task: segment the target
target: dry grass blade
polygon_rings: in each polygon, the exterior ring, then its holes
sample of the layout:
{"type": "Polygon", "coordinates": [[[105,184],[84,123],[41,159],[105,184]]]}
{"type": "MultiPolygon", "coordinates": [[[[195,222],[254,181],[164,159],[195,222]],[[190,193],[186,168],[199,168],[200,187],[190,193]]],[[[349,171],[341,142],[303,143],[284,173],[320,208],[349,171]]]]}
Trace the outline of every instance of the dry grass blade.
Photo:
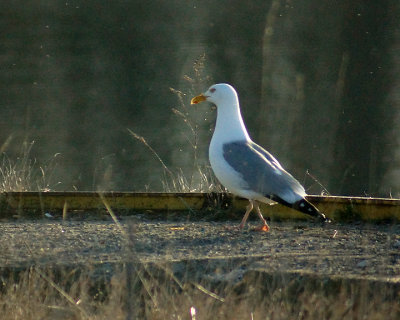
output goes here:
{"type": "Polygon", "coordinates": [[[11,134],[10,136],[8,136],[4,143],[0,146],[0,153],[4,153],[10,144],[13,137],[11,134]]]}
{"type": "Polygon", "coordinates": [[[126,304],[127,314],[127,319],[130,319],[132,314],[131,305],[131,290],[130,286],[132,282],[132,273],[134,273],[139,279],[153,303],[154,307],[158,309],[158,303],[151,291],[151,286],[148,282],[143,276],[143,270],[147,271],[145,266],[136,256],[137,256],[134,251],[133,229],[128,234],[122,226],[114,212],[102,193],[99,191],[99,195],[104,205],[115,223],[125,238],[128,251],[126,274],[128,291],[127,289],[127,300],[126,304]],[[133,261],[133,257],[136,257],[135,260],[137,261],[133,261]],[[138,266],[140,266],[140,270],[138,266]]]}
{"type": "Polygon", "coordinates": [[[103,193],[99,192],[98,194],[103,203],[114,222],[117,226],[118,228],[125,237],[128,241],[129,240],[128,236],[125,230],[121,225],[117,217],[113,211],[107,200],[105,198],[103,193]]]}
{"type": "Polygon", "coordinates": [[[190,309],[191,318],[192,320],[196,320],[196,311],[195,307],[192,306],[190,309]]]}
{"type": "Polygon", "coordinates": [[[145,145],[155,156],[159,161],[165,170],[171,175],[173,175],[169,168],[166,166],[164,162],[158,154],[147,142],[144,137],[137,134],[131,130],[129,129],[127,129],[128,131],[131,135],[133,137],[145,145]]]}
{"type": "MultiPolygon", "coordinates": [[[[180,90],[170,88],[170,91],[177,96],[179,104],[178,108],[172,108],[172,112],[180,118],[186,125],[186,130],[182,130],[185,139],[188,143],[190,151],[185,154],[191,154],[190,158],[193,159],[193,163],[172,171],[165,163],[160,156],[149,144],[144,137],[139,135],[131,130],[127,129],[130,135],[144,145],[157,159],[161,164],[164,171],[161,181],[164,192],[208,192],[221,191],[219,185],[214,182],[213,174],[208,168],[209,164],[202,164],[203,160],[199,160],[199,143],[198,139],[199,135],[199,126],[190,116],[189,108],[187,106],[186,97],[189,95],[180,90]]],[[[188,82],[190,87],[189,92],[191,96],[194,92],[198,92],[200,87],[204,89],[206,82],[210,82],[210,78],[204,75],[206,57],[204,53],[193,63],[193,68],[194,78],[184,75],[184,80],[188,82]]]]}
{"type": "MultiPolygon", "coordinates": [[[[80,300],[77,301],[58,285],[50,278],[45,274],[37,267],[31,267],[31,270],[35,272],[49,284],[64,298],[79,311],[82,316],[82,319],[89,319],[89,316],[85,310],[80,304],[79,306],[80,300]]],[[[25,245],[28,250],[33,257],[34,255],[29,245],[25,241],[25,245]]]]}
{"type": "Polygon", "coordinates": [[[212,292],[208,290],[204,287],[198,283],[193,283],[194,287],[198,289],[200,291],[216,300],[220,301],[221,302],[225,302],[225,299],[212,292]]]}
{"type": "Polygon", "coordinates": [[[0,192],[21,191],[50,191],[52,187],[53,176],[57,164],[56,160],[60,153],[55,154],[48,162],[40,166],[35,162],[37,161],[31,158],[31,151],[35,142],[33,141],[29,143],[25,142],[22,147],[21,155],[14,160],[10,159],[4,152],[0,156],[0,192]]]}
{"type": "Polygon", "coordinates": [[[309,170],[307,170],[306,173],[306,175],[310,176],[314,181],[315,182],[322,188],[322,192],[320,192],[324,195],[330,195],[329,191],[328,191],[320,181],[309,172],[309,170]]]}
{"type": "Polygon", "coordinates": [[[77,309],[78,309],[84,319],[89,319],[89,315],[86,312],[79,304],[80,300],[76,301],[66,292],[51,279],[37,268],[33,268],[33,271],[37,273],[46,281],[56,290],[60,293],[61,297],[62,296],[77,309]]]}
{"type": "Polygon", "coordinates": [[[67,219],[68,215],[68,203],[66,200],[64,203],[62,214],[62,219],[65,220],[67,219]]]}

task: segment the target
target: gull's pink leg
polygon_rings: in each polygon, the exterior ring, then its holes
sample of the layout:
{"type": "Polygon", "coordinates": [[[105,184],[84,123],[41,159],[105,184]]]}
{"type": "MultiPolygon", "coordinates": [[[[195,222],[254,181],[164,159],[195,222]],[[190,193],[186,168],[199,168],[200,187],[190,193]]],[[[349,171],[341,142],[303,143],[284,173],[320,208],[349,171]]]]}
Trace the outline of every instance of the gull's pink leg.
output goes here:
{"type": "Polygon", "coordinates": [[[249,200],[249,204],[246,208],[246,211],[244,216],[239,226],[239,229],[243,229],[244,226],[247,220],[249,215],[253,208],[254,202],[253,204],[253,200],[249,200]]]}
{"type": "Polygon", "coordinates": [[[259,231],[263,231],[267,232],[269,231],[269,227],[266,221],[263,216],[259,207],[259,204],[255,202],[255,208],[258,215],[261,220],[262,220],[263,224],[262,226],[255,228],[255,230],[259,231]]]}

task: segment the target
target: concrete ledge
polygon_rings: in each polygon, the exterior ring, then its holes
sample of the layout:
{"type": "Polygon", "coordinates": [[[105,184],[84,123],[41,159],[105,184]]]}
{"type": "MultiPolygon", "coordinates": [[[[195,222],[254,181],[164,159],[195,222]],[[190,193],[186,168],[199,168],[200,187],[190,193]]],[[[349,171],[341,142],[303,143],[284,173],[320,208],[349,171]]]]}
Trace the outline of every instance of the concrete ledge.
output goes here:
{"type": "MultiPolygon", "coordinates": [[[[235,198],[228,194],[204,193],[143,193],[121,192],[106,192],[102,193],[94,192],[8,192],[0,194],[0,217],[17,215],[25,210],[30,210],[40,216],[49,210],[62,210],[66,211],[81,210],[91,211],[105,208],[104,200],[108,203],[113,210],[150,211],[169,211],[208,210],[219,209],[224,210],[243,211],[248,201],[240,198],[235,198]]],[[[400,221],[400,199],[369,198],[359,197],[320,196],[310,195],[307,199],[314,204],[331,219],[337,221],[359,220],[364,221],[382,221],[389,220],[400,221]]],[[[281,205],[262,205],[264,215],[273,219],[296,219],[303,220],[309,217],[281,205]]]]}

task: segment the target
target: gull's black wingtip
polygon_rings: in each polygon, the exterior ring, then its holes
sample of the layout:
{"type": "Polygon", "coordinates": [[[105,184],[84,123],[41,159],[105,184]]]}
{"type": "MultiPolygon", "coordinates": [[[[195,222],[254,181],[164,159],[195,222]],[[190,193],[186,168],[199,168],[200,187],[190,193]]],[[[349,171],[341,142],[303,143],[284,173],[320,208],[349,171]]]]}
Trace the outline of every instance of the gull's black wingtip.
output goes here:
{"type": "Polygon", "coordinates": [[[320,221],[324,223],[330,223],[331,221],[330,219],[325,216],[325,214],[321,213],[316,207],[305,199],[301,199],[293,204],[292,207],[297,210],[301,212],[314,217],[320,221]]]}
{"type": "Polygon", "coordinates": [[[319,221],[325,224],[326,223],[330,223],[331,219],[328,218],[322,213],[312,204],[305,199],[304,198],[294,203],[290,203],[277,196],[272,195],[267,197],[270,198],[270,199],[288,207],[289,207],[306,214],[312,216],[319,221]]]}
{"type": "Polygon", "coordinates": [[[331,223],[332,221],[331,219],[325,216],[326,215],[320,212],[319,220],[324,224],[327,223],[331,223]]]}

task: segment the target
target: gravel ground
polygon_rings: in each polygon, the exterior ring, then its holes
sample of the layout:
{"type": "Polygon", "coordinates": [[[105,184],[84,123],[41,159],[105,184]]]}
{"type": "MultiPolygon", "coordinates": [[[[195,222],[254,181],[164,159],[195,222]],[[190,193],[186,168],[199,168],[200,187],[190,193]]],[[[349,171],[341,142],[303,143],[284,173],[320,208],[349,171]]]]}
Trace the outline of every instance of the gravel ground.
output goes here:
{"type": "Polygon", "coordinates": [[[387,281],[400,281],[400,225],[330,224],[326,226],[317,225],[311,222],[274,222],[270,224],[271,230],[267,233],[251,231],[252,222],[244,231],[228,230],[226,226],[235,226],[238,222],[195,222],[148,220],[143,217],[125,217],[121,222],[122,229],[111,221],[63,221],[59,220],[14,222],[0,222],[0,267],[6,268],[25,267],[33,264],[38,265],[60,264],[65,265],[116,262],[124,261],[127,251],[126,234],[130,237],[130,249],[135,252],[135,258],[145,261],[205,260],[210,261],[231,259],[246,261],[246,269],[262,269],[270,271],[295,272],[355,277],[370,277],[387,281]]]}

